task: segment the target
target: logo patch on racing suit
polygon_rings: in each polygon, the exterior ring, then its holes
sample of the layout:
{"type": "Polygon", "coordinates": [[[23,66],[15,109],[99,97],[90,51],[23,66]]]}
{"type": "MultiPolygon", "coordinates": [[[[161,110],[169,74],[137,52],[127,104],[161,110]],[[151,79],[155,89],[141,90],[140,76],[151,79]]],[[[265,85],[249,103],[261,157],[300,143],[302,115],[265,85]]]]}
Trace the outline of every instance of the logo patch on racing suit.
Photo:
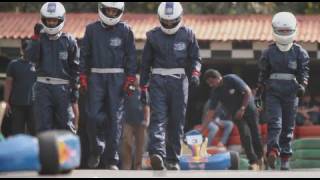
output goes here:
{"type": "Polygon", "coordinates": [[[175,43],[174,46],[174,50],[177,51],[182,51],[186,50],[186,44],[183,42],[177,42],[179,43],[175,43]]]}
{"type": "Polygon", "coordinates": [[[121,45],[122,44],[122,40],[119,38],[118,37],[110,39],[110,46],[115,47],[117,47],[121,45]]]}
{"type": "Polygon", "coordinates": [[[66,51],[61,51],[63,52],[59,52],[59,59],[63,60],[67,60],[68,56],[68,52],[66,51]]]}

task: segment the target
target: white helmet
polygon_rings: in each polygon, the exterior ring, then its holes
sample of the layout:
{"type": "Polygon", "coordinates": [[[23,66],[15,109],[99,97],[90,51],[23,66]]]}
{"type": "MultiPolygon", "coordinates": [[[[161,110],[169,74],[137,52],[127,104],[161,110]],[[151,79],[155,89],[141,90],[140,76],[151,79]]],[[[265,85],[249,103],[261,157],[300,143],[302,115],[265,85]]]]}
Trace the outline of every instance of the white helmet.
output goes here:
{"type": "Polygon", "coordinates": [[[171,35],[176,33],[179,29],[181,26],[182,22],[182,18],[183,10],[182,5],[178,2],[163,2],[159,5],[158,10],[158,14],[161,26],[162,31],[167,34],[171,35]]]}
{"type": "Polygon", "coordinates": [[[59,2],[46,2],[42,7],[40,11],[41,17],[41,21],[44,27],[44,32],[50,35],[55,35],[62,31],[63,26],[64,28],[65,18],[65,14],[66,12],[64,6],[59,2]],[[55,18],[59,20],[59,22],[57,26],[53,27],[49,27],[46,22],[47,17],[48,18],[55,18]]]}
{"type": "Polygon", "coordinates": [[[292,13],[288,12],[282,12],[275,14],[272,20],[273,36],[275,40],[277,45],[281,51],[288,51],[291,47],[293,43],[295,37],[297,33],[297,22],[295,17],[292,13]]]}
{"type": "Polygon", "coordinates": [[[120,20],[123,15],[124,10],[124,6],[125,6],[124,2],[100,2],[98,5],[98,11],[101,22],[109,26],[113,26],[117,24],[120,20]],[[106,8],[113,8],[117,10],[118,11],[116,15],[113,17],[108,16],[106,13],[106,8]]]}

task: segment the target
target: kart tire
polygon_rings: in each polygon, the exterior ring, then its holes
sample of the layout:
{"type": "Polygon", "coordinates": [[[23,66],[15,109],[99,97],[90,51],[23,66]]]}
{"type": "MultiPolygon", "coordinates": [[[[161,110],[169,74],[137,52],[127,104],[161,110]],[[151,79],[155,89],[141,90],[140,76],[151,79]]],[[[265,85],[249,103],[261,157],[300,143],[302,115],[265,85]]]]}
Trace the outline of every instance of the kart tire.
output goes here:
{"type": "Polygon", "coordinates": [[[239,170],[240,166],[240,160],[239,153],[237,152],[232,152],[234,151],[230,152],[230,162],[231,166],[230,166],[229,170],[239,170]]]}
{"type": "Polygon", "coordinates": [[[59,173],[61,174],[69,174],[73,171],[71,170],[64,170],[59,173]]]}
{"type": "Polygon", "coordinates": [[[56,131],[48,131],[50,132],[45,132],[38,135],[39,145],[39,153],[41,168],[39,174],[43,175],[52,174],[58,174],[59,172],[59,161],[58,148],[56,142],[56,131]]]}

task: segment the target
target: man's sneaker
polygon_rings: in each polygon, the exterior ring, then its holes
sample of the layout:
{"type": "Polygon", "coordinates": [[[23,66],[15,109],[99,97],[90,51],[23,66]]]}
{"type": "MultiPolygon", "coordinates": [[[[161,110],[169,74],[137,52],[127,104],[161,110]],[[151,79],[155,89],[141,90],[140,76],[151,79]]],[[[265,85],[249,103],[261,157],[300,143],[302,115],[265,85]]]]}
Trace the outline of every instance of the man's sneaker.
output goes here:
{"type": "Polygon", "coordinates": [[[163,170],[165,169],[163,160],[161,156],[156,154],[154,154],[150,156],[151,165],[153,170],[163,170]]]}
{"type": "Polygon", "coordinates": [[[167,162],[166,165],[167,170],[173,170],[177,171],[180,170],[180,165],[177,163],[171,162],[167,162]]]}
{"type": "Polygon", "coordinates": [[[281,158],[280,165],[280,170],[282,170],[286,171],[290,170],[290,168],[289,159],[287,158],[281,158]]]}
{"type": "Polygon", "coordinates": [[[260,170],[260,165],[259,167],[258,163],[254,163],[249,165],[249,170],[258,171],[260,170]]]}
{"type": "Polygon", "coordinates": [[[257,163],[259,167],[260,170],[265,170],[266,169],[265,164],[264,158],[262,158],[258,160],[257,163]]]}
{"type": "Polygon", "coordinates": [[[98,168],[100,161],[100,156],[98,155],[90,155],[89,159],[88,160],[88,167],[92,169],[94,169],[98,168]]]}
{"type": "Polygon", "coordinates": [[[268,155],[267,158],[268,166],[273,170],[275,169],[276,159],[277,161],[278,154],[276,150],[272,150],[268,155]]]}

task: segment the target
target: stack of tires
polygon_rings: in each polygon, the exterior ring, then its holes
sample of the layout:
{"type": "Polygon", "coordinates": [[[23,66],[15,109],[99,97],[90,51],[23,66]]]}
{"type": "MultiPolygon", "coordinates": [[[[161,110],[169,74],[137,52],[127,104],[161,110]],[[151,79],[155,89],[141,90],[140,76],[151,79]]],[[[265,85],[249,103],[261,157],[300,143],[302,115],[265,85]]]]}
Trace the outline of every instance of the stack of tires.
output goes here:
{"type": "Polygon", "coordinates": [[[293,144],[293,155],[290,164],[291,168],[296,169],[303,169],[316,168],[320,168],[320,138],[307,138],[303,139],[299,139],[294,141],[293,144]]]}

